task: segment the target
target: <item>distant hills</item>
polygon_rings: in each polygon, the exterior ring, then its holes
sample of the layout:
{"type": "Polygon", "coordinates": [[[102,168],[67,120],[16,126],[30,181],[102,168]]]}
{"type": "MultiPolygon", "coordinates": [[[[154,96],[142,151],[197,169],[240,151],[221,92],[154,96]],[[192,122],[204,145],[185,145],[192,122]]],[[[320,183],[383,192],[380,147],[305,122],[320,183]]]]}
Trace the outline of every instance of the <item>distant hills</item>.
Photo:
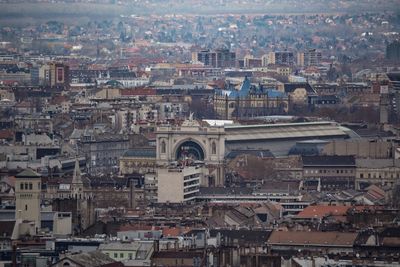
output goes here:
{"type": "Polygon", "coordinates": [[[203,15],[226,14],[275,14],[342,13],[377,12],[387,11],[399,12],[400,8],[398,0],[377,0],[375,1],[367,0],[299,0],[214,0],[121,0],[75,1],[71,0],[46,2],[33,0],[29,1],[20,1],[0,0],[0,20],[2,21],[20,18],[49,19],[66,17],[69,18],[103,18],[105,19],[135,15],[160,14],[194,14],[203,15]]]}

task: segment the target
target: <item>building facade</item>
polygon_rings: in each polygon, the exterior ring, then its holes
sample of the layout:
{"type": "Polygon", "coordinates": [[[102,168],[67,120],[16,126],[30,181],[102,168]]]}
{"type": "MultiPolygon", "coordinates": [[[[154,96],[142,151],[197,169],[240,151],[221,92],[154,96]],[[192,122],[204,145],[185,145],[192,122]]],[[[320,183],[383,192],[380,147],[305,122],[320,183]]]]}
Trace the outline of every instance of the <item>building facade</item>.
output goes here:
{"type": "Polygon", "coordinates": [[[204,174],[204,170],[202,167],[194,166],[187,166],[189,167],[165,168],[157,168],[158,190],[158,203],[181,203],[194,200],[197,195],[199,191],[200,184],[203,179],[204,174]]]}
{"type": "Polygon", "coordinates": [[[274,52],[270,52],[265,56],[266,62],[263,60],[264,65],[266,63],[264,66],[272,64],[275,65],[275,64],[280,65],[293,65],[294,63],[294,53],[289,51],[278,51],[274,52]]]}
{"type": "Polygon", "coordinates": [[[15,191],[16,201],[16,214],[15,218],[24,221],[29,221],[34,222],[36,231],[40,228],[41,222],[40,215],[41,193],[41,176],[35,172],[30,169],[27,169],[22,172],[16,175],[15,191]]]}
{"type": "Polygon", "coordinates": [[[128,150],[121,156],[119,161],[120,171],[120,175],[126,175],[136,173],[144,174],[149,173],[154,173],[156,166],[156,148],[138,148],[134,149],[128,150]]]}
{"type": "Polygon", "coordinates": [[[205,125],[200,125],[200,123],[191,119],[182,122],[184,123],[180,126],[163,126],[157,127],[156,136],[156,146],[157,164],[161,166],[168,166],[174,162],[181,162],[187,160],[204,162],[206,168],[210,170],[209,175],[210,181],[208,185],[213,185],[222,186],[224,183],[224,172],[225,132],[223,127],[213,127],[205,125]]]}
{"type": "Polygon", "coordinates": [[[261,85],[256,86],[251,84],[248,78],[246,76],[239,90],[232,89],[230,90],[216,90],[213,99],[214,109],[218,116],[223,119],[242,118],[249,118],[258,116],[279,115],[283,115],[287,113],[289,105],[289,99],[285,93],[276,90],[263,88],[261,85]]]}
{"type": "Polygon", "coordinates": [[[193,63],[200,62],[204,64],[206,66],[211,66],[215,68],[228,68],[235,67],[236,63],[236,56],[235,52],[231,52],[227,49],[220,49],[216,50],[205,50],[194,52],[192,54],[192,61],[193,63]]]}
{"type": "Polygon", "coordinates": [[[310,49],[304,52],[301,52],[297,54],[297,64],[300,66],[316,66],[320,64],[322,57],[322,53],[318,51],[315,49],[310,49]]]}
{"type": "Polygon", "coordinates": [[[101,134],[93,133],[85,132],[82,139],[78,144],[81,153],[86,156],[87,163],[87,167],[89,172],[95,172],[108,171],[118,168],[119,164],[119,159],[123,154],[129,147],[129,138],[123,135],[101,134]]]}
{"type": "Polygon", "coordinates": [[[308,189],[315,189],[319,191],[332,190],[339,190],[354,189],[355,187],[356,165],[354,156],[302,156],[303,166],[303,188],[308,189]]]}

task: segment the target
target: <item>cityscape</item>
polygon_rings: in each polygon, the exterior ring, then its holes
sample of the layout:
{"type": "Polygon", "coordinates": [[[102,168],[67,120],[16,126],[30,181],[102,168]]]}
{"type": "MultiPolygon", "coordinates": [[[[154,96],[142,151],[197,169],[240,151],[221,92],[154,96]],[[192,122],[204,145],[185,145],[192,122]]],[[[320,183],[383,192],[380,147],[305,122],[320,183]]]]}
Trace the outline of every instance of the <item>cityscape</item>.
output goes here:
{"type": "Polygon", "coordinates": [[[400,2],[395,0],[101,0],[0,0],[0,267],[121,267],[125,266],[288,267],[400,266],[400,2]]]}

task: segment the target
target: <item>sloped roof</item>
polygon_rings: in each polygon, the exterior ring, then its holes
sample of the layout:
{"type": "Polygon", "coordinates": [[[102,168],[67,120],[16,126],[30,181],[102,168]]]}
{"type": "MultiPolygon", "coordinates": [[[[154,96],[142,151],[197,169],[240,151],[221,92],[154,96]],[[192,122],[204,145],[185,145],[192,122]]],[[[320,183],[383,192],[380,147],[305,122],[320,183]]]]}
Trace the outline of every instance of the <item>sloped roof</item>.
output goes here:
{"type": "Polygon", "coordinates": [[[240,155],[245,155],[243,154],[249,155],[253,155],[257,157],[263,158],[268,157],[274,157],[270,150],[258,149],[252,149],[246,150],[242,149],[244,150],[233,150],[229,152],[226,156],[227,159],[233,159],[240,155]]]}
{"type": "Polygon", "coordinates": [[[273,231],[268,240],[267,243],[271,244],[288,245],[292,246],[299,245],[305,246],[309,245],[332,246],[341,246],[352,247],[358,235],[357,233],[328,232],[320,232],[298,231],[288,232],[282,231],[273,231]]]}
{"type": "Polygon", "coordinates": [[[115,261],[108,256],[104,254],[99,251],[92,251],[94,252],[90,252],[77,254],[67,256],[66,258],[82,266],[89,266],[94,267],[103,266],[107,264],[114,263],[115,261]]]}
{"type": "Polygon", "coordinates": [[[15,176],[17,179],[20,178],[40,178],[41,176],[41,175],[31,169],[28,168],[23,171],[19,173],[15,176]]]}
{"type": "Polygon", "coordinates": [[[287,95],[285,93],[277,90],[264,88],[263,87],[262,85],[256,86],[251,84],[250,80],[246,76],[239,89],[239,90],[232,89],[224,90],[215,90],[215,93],[218,95],[226,96],[231,99],[240,98],[244,98],[248,96],[250,94],[259,94],[266,95],[271,98],[275,98],[284,97],[287,95]]]}
{"type": "Polygon", "coordinates": [[[214,229],[210,230],[210,237],[216,237],[218,233],[219,235],[220,233],[221,238],[229,238],[233,240],[236,239],[239,243],[244,244],[242,243],[264,244],[268,238],[270,236],[271,232],[270,230],[250,230],[242,229],[238,230],[222,229],[214,229]]]}
{"type": "Polygon", "coordinates": [[[321,219],[326,216],[330,215],[337,216],[341,215],[345,215],[347,212],[351,207],[349,206],[332,206],[322,205],[318,205],[316,206],[309,206],[302,210],[296,217],[299,218],[316,218],[321,219]]]}
{"type": "Polygon", "coordinates": [[[291,93],[295,91],[295,90],[299,88],[303,88],[308,92],[306,93],[312,94],[316,94],[316,91],[312,88],[310,84],[306,82],[307,83],[285,83],[284,86],[284,91],[287,93],[291,93]]]}

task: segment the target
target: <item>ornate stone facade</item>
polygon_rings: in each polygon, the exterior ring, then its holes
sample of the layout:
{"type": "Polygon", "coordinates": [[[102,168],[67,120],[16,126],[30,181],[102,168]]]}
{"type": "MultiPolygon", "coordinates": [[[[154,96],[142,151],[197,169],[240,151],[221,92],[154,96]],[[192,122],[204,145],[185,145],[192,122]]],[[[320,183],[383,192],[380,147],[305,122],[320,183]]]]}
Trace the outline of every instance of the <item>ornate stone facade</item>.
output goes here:
{"type": "Polygon", "coordinates": [[[203,161],[209,170],[210,177],[208,185],[222,186],[224,183],[224,170],[225,138],[225,131],[223,127],[212,127],[207,125],[201,125],[196,121],[191,118],[185,121],[181,126],[161,126],[157,128],[156,136],[157,150],[157,164],[166,166],[174,162],[189,160],[199,161],[203,161]]]}

